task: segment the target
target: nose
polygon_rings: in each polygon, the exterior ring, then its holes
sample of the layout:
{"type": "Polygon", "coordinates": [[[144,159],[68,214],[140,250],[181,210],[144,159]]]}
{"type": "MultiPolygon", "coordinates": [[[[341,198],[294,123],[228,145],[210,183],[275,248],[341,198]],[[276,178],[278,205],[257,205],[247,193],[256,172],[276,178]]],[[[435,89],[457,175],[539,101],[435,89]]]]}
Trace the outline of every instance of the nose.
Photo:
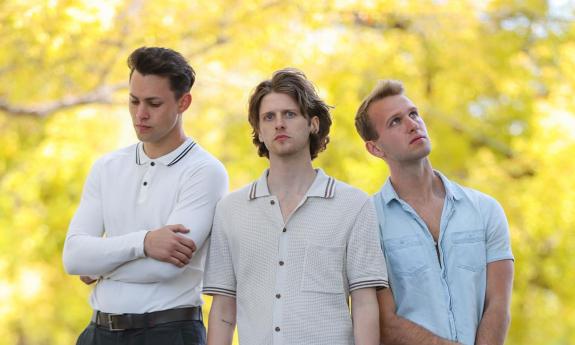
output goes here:
{"type": "Polygon", "coordinates": [[[280,116],[276,116],[275,123],[275,127],[276,129],[285,128],[285,122],[283,116],[282,117],[280,113],[280,116]]]}
{"type": "Polygon", "coordinates": [[[408,131],[411,132],[416,131],[418,128],[419,130],[419,123],[416,119],[409,117],[408,116],[406,122],[408,131]]]}
{"type": "Polygon", "coordinates": [[[140,120],[146,119],[149,118],[149,113],[147,108],[145,104],[139,104],[136,109],[136,118],[140,120]]]}

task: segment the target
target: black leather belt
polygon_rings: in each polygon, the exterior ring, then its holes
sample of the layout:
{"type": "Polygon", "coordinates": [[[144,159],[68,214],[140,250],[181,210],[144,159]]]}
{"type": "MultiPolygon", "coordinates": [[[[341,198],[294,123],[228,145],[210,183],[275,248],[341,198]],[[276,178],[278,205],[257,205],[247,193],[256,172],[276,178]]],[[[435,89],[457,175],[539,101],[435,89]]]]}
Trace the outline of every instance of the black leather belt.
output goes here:
{"type": "Polygon", "coordinates": [[[183,308],[171,309],[141,314],[111,314],[98,311],[94,311],[91,321],[99,327],[114,331],[118,331],[141,328],[149,328],[161,324],[171,322],[197,320],[202,321],[202,312],[201,307],[189,307],[187,308],[183,308]]]}

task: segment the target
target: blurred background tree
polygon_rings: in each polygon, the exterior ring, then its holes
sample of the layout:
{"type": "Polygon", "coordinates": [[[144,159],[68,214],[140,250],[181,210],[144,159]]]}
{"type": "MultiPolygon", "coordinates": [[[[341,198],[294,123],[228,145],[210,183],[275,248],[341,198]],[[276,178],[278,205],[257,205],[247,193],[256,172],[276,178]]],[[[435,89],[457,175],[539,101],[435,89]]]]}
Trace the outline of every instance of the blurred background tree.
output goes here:
{"type": "Polygon", "coordinates": [[[455,180],[484,191],[501,201],[509,218],[516,263],[511,329],[507,344],[537,344],[554,345],[575,343],[575,290],[569,285],[575,281],[574,259],[575,237],[570,234],[575,225],[575,161],[570,158],[575,149],[575,101],[572,95],[575,82],[575,4],[568,0],[419,1],[351,0],[286,1],[178,0],[151,1],[141,0],[0,0],[0,189],[0,345],[72,344],[89,319],[90,309],[86,300],[91,289],[62,271],[61,252],[69,220],[75,210],[87,172],[96,157],[136,141],[127,112],[127,55],[140,45],[168,46],[183,53],[198,72],[192,107],[185,115],[186,130],[227,165],[233,190],[256,178],[267,163],[252,146],[247,118],[247,101],[252,88],[278,68],[292,66],[304,70],[334,110],[330,145],[315,163],[332,175],[372,193],[378,190],[388,174],[384,163],[367,155],[352,123],[358,104],[380,78],[401,79],[426,119],[434,147],[432,164],[455,180]]]}

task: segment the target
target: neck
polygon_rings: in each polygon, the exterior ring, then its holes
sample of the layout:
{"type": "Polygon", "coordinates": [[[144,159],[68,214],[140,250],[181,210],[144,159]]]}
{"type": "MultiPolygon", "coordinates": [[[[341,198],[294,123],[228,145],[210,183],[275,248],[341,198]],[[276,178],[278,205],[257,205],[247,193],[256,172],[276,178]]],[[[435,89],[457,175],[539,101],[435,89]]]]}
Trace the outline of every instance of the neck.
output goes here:
{"type": "Polygon", "coordinates": [[[315,178],[316,172],[313,168],[308,151],[307,160],[300,157],[276,157],[270,156],[270,165],[268,177],[268,186],[270,193],[279,197],[291,193],[305,194],[315,178]]]}
{"type": "Polygon", "coordinates": [[[390,165],[391,182],[395,190],[401,199],[406,200],[419,200],[424,202],[430,200],[434,197],[444,197],[445,193],[445,189],[441,180],[434,172],[428,158],[426,158],[412,165],[405,165],[397,167],[390,165]]]}
{"type": "Polygon", "coordinates": [[[185,142],[187,138],[182,128],[172,135],[161,140],[156,142],[143,142],[144,151],[148,157],[154,159],[165,155],[171,152],[176,149],[185,142]]]}

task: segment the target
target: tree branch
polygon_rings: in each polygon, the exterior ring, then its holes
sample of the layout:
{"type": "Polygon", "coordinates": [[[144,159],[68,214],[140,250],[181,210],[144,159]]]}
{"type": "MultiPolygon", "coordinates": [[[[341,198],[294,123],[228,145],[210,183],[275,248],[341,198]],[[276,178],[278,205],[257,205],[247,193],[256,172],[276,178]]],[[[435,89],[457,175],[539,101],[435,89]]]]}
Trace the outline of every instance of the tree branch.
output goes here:
{"type": "Polygon", "coordinates": [[[55,112],[82,105],[91,104],[113,104],[112,95],[118,90],[127,88],[128,84],[126,82],[108,86],[109,85],[102,86],[90,92],[81,95],[71,96],[66,96],[59,100],[42,104],[30,106],[17,106],[10,103],[3,99],[0,99],[0,110],[15,115],[24,116],[45,117],[55,112]]]}

